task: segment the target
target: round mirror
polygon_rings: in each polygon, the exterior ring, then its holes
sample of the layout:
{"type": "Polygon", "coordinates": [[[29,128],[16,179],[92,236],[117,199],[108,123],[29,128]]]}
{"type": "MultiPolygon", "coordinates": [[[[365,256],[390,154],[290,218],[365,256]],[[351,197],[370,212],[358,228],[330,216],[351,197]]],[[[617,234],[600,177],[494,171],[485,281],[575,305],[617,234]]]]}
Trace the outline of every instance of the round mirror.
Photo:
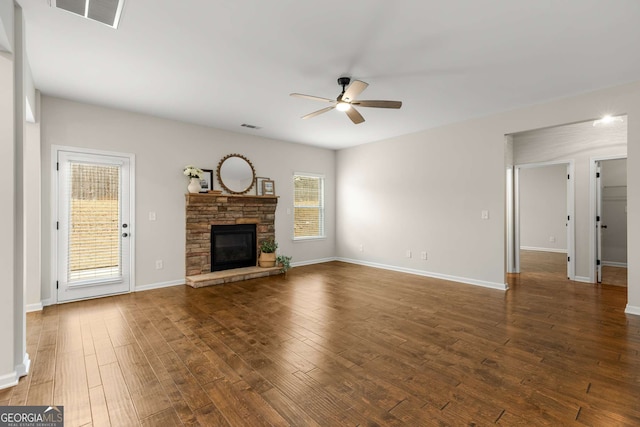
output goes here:
{"type": "Polygon", "coordinates": [[[220,185],[228,192],[234,194],[243,194],[247,192],[253,187],[255,179],[255,171],[250,161],[242,155],[236,154],[230,154],[221,159],[217,168],[217,174],[220,185]]]}

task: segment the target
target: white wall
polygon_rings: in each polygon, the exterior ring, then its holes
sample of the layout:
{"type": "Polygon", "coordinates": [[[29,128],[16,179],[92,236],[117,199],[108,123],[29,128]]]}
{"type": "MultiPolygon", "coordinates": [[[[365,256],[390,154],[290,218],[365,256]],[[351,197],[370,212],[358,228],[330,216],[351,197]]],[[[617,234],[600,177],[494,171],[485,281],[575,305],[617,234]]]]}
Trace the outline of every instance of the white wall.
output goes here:
{"type": "Polygon", "coordinates": [[[0,6],[0,32],[10,30],[14,33],[8,37],[12,46],[5,46],[11,53],[0,51],[0,131],[0,194],[5,204],[0,212],[0,219],[7,229],[0,244],[0,267],[3,272],[0,303],[0,341],[2,345],[0,352],[0,389],[15,385],[20,377],[28,373],[30,363],[26,348],[26,329],[24,271],[24,245],[25,241],[24,226],[23,195],[26,190],[23,186],[22,173],[24,169],[23,135],[24,119],[24,87],[25,73],[29,70],[24,53],[24,28],[21,8],[12,2],[8,5],[5,1],[0,6]]]}
{"type": "Polygon", "coordinates": [[[276,194],[279,198],[276,214],[276,238],[279,244],[279,253],[293,256],[293,264],[312,262],[333,257],[335,250],[335,151],[198,126],[154,117],[43,96],[41,105],[43,238],[42,249],[43,273],[42,296],[47,303],[52,298],[51,255],[51,232],[55,220],[51,215],[51,145],[58,145],[79,147],[136,154],[136,216],[135,221],[136,249],[135,284],[137,288],[184,282],[185,270],[185,196],[188,179],[181,173],[185,165],[194,164],[202,168],[215,170],[219,160],[227,154],[238,153],[247,157],[253,164],[258,176],[269,177],[275,181],[276,194]],[[326,216],[327,238],[322,240],[292,242],[293,222],[293,190],[292,175],[295,170],[326,175],[326,216]],[[155,260],[163,260],[165,269],[155,270],[155,260]],[[156,212],[157,221],[148,221],[149,212],[156,212]]]}
{"type": "MultiPolygon", "coordinates": [[[[337,180],[338,256],[355,262],[374,263],[424,274],[451,276],[498,286],[505,281],[504,211],[505,207],[505,135],[598,118],[605,114],[628,114],[628,164],[629,260],[640,259],[640,139],[640,82],[608,89],[468,121],[339,151],[337,155],[337,180]],[[404,258],[405,249],[429,251],[429,260],[423,261],[418,257],[404,258]],[[490,220],[480,220],[480,212],[485,209],[490,210],[490,220]],[[359,244],[364,244],[364,252],[359,251],[359,244]]],[[[628,311],[640,313],[640,264],[631,262],[629,266],[628,311]]]]}
{"type": "Polygon", "coordinates": [[[13,52],[14,40],[14,28],[13,24],[14,4],[13,0],[0,0],[0,51],[9,52],[13,52]]]}
{"type": "Polygon", "coordinates": [[[520,228],[520,249],[545,250],[556,252],[567,252],[567,167],[564,163],[539,167],[521,168],[519,174],[520,228]]]}
{"type": "Polygon", "coordinates": [[[607,126],[598,126],[594,127],[592,121],[588,121],[513,134],[514,146],[514,162],[518,165],[549,161],[570,160],[574,161],[575,205],[575,266],[576,280],[590,281],[593,274],[590,269],[590,259],[592,247],[592,227],[590,190],[592,186],[590,175],[590,165],[594,157],[603,157],[615,155],[625,156],[627,152],[627,127],[628,117],[624,117],[624,121],[620,123],[615,122],[607,126]]]}
{"type": "Polygon", "coordinates": [[[0,222],[6,225],[10,231],[6,233],[4,238],[0,240],[0,268],[3,273],[3,279],[0,284],[2,295],[0,299],[0,340],[3,344],[0,354],[0,389],[15,382],[15,369],[13,353],[14,329],[21,326],[14,324],[14,281],[14,237],[12,232],[14,223],[14,176],[15,172],[14,159],[14,93],[13,60],[11,55],[0,52],[0,113],[0,195],[6,204],[4,209],[0,209],[0,222]]]}
{"type": "Polygon", "coordinates": [[[466,122],[339,151],[337,165],[338,197],[337,201],[338,235],[338,256],[344,260],[392,268],[504,289],[504,271],[500,270],[504,263],[504,134],[496,136],[491,126],[486,126],[481,122],[466,122]],[[482,210],[489,210],[489,220],[480,219],[482,210]],[[423,251],[427,251],[427,260],[420,259],[423,251]],[[406,258],[406,250],[412,251],[412,258],[406,258]]]}
{"type": "MultiPolygon", "coordinates": [[[[24,193],[25,255],[24,259],[25,265],[24,272],[26,306],[28,312],[42,309],[41,298],[41,217],[42,213],[41,198],[41,183],[38,173],[33,172],[41,169],[41,154],[40,125],[39,118],[35,116],[35,122],[24,122],[24,164],[22,176],[26,188],[24,193]]],[[[35,101],[34,108],[37,112],[40,97],[38,93],[33,95],[35,101]]]]}
{"type": "Polygon", "coordinates": [[[605,187],[612,187],[627,186],[627,161],[625,157],[620,159],[614,159],[601,161],[601,167],[602,185],[605,187]]]}

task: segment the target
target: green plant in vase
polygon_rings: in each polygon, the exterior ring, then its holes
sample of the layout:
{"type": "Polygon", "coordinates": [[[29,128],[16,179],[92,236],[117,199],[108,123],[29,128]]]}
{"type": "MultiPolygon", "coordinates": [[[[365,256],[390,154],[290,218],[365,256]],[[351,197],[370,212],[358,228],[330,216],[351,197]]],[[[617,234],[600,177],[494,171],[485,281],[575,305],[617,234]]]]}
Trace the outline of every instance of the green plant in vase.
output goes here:
{"type": "Polygon", "coordinates": [[[269,267],[274,267],[276,263],[276,250],[278,246],[277,242],[273,239],[264,239],[260,244],[260,255],[258,261],[260,267],[268,268],[269,267]]]}

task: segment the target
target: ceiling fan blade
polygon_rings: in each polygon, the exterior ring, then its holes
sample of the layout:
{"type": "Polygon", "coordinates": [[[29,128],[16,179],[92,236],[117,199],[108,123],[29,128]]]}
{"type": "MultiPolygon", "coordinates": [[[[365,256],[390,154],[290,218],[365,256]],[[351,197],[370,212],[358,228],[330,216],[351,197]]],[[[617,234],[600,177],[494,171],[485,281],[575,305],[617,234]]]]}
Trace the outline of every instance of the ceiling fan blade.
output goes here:
{"type": "Polygon", "coordinates": [[[365,120],[363,117],[355,108],[352,107],[345,111],[347,115],[351,120],[354,124],[358,124],[364,122],[365,120]]]}
{"type": "Polygon", "coordinates": [[[290,96],[308,99],[324,102],[331,102],[329,103],[335,102],[335,100],[314,96],[296,93],[291,93],[290,96]]]}
{"type": "Polygon", "coordinates": [[[395,109],[399,109],[402,105],[402,101],[395,101],[373,100],[364,100],[360,101],[353,101],[351,105],[357,105],[363,107],[388,108],[395,109]]]}
{"type": "Polygon", "coordinates": [[[308,114],[302,117],[302,119],[306,119],[311,118],[329,111],[335,108],[334,106],[330,106],[332,107],[327,107],[308,114]]]}
{"type": "Polygon", "coordinates": [[[361,93],[368,87],[368,84],[364,82],[358,80],[354,80],[347,88],[341,100],[351,102],[361,93]]]}

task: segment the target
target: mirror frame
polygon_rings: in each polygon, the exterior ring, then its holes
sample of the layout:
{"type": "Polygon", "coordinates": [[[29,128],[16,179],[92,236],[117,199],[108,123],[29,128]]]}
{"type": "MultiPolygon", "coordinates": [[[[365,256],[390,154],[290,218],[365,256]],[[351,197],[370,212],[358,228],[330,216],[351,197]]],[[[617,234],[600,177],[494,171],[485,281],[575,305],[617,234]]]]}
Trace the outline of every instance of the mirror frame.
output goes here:
{"type": "Polygon", "coordinates": [[[232,194],[244,194],[250,191],[253,187],[255,183],[256,174],[255,169],[253,165],[249,159],[242,155],[234,153],[227,155],[221,159],[217,166],[217,179],[222,188],[228,192],[232,194]],[[224,162],[229,159],[234,157],[239,158],[243,160],[248,164],[251,169],[252,173],[252,178],[251,183],[245,190],[241,191],[235,191],[229,188],[225,185],[221,176],[221,168],[224,162]]]}

